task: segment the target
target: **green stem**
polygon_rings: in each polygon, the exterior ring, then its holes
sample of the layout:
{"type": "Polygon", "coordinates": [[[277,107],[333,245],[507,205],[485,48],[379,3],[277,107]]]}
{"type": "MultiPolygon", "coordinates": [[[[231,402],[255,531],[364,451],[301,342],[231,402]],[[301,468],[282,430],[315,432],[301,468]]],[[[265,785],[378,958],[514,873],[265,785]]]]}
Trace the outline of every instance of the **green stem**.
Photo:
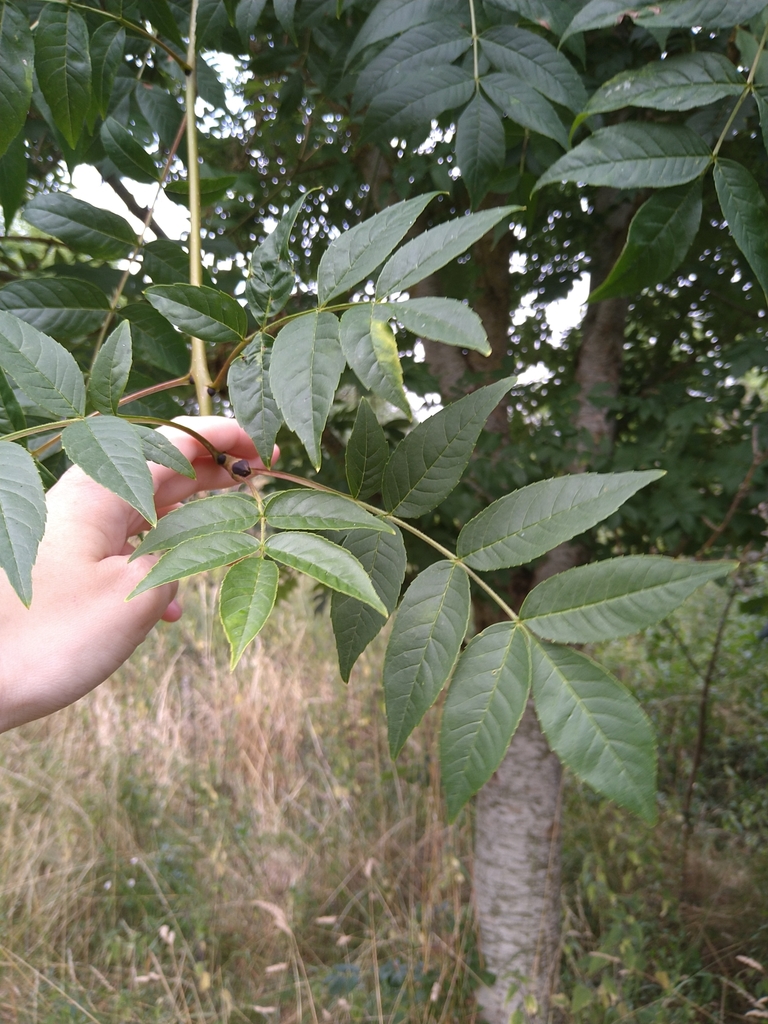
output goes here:
{"type": "Polygon", "coordinates": [[[177,387],[186,386],[190,385],[190,378],[188,374],[187,375],[159,384],[142,389],[124,396],[120,399],[118,404],[120,407],[154,394],[177,387]]]}
{"type": "Polygon", "coordinates": [[[757,68],[768,38],[768,25],[767,25],[760,40],[752,65],[748,74],[747,85],[740,95],[722,131],[713,150],[713,158],[717,157],[740,108],[746,98],[751,92],[757,68]]]}
{"type": "MultiPolygon", "coordinates": [[[[190,269],[189,274],[190,284],[198,287],[203,284],[201,239],[201,216],[199,158],[195,107],[197,95],[196,62],[196,23],[198,0],[192,0],[187,55],[188,70],[186,74],[185,102],[186,111],[190,229],[189,236],[190,269]]],[[[194,381],[200,415],[210,415],[212,411],[211,395],[208,390],[212,383],[206,355],[205,341],[192,337],[191,375],[194,381]]]]}
{"type": "Polygon", "coordinates": [[[114,21],[134,33],[148,40],[161,49],[186,72],[189,70],[189,65],[170,47],[157,37],[139,25],[125,18],[94,6],[78,3],[73,0],[49,0],[49,2],[61,4],[73,8],[85,11],[90,15],[98,15],[114,21]]]}
{"type": "MultiPolygon", "coordinates": [[[[504,612],[515,623],[519,618],[509,605],[477,574],[456,555],[411,524],[383,511],[377,507],[356,499],[351,499],[367,511],[380,517],[385,518],[400,528],[409,532],[436,550],[445,558],[461,567],[466,573],[504,612]]],[[[296,475],[280,471],[263,469],[256,471],[261,475],[284,480],[309,488],[333,494],[349,500],[350,496],[318,482],[309,480],[296,475]]]]}
{"type": "Polygon", "coordinates": [[[477,88],[479,85],[479,69],[478,46],[478,36],[474,0],[469,0],[473,54],[473,73],[475,82],[477,88]]]}
{"type": "Polygon", "coordinates": [[[72,424],[80,421],[82,417],[73,418],[54,422],[42,424],[4,435],[0,438],[0,442],[10,441],[14,441],[38,434],[54,431],[60,431],[72,424]]]}

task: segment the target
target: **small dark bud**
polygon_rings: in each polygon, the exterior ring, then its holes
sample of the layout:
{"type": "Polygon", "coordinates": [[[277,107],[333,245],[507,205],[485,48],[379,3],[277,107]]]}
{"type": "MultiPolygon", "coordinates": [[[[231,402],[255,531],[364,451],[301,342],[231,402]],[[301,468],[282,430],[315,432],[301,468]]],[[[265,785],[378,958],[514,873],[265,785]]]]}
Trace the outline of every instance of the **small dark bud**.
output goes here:
{"type": "Polygon", "coordinates": [[[188,378],[188,384],[192,386],[194,386],[194,379],[191,373],[188,378]]]}
{"type": "Polygon", "coordinates": [[[216,455],[216,461],[218,465],[224,465],[226,461],[227,457],[225,453],[220,453],[216,455]]]}
{"type": "Polygon", "coordinates": [[[216,395],[217,391],[214,387],[209,385],[206,390],[207,390],[208,395],[212,397],[216,395]]]}
{"type": "Polygon", "coordinates": [[[247,460],[240,460],[232,464],[231,469],[231,473],[239,477],[245,478],[250,476],[252,471],[250,466],[247,460]]]}

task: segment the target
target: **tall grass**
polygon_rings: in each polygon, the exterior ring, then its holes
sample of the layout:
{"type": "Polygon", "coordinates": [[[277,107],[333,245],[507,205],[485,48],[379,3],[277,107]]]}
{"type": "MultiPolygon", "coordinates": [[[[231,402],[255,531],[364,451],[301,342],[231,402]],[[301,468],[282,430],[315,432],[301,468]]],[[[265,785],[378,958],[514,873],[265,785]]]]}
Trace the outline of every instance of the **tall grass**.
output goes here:
{"type": "MultiPolygon", "coordinates": [[[[185,615],[177,625],[160,627],[113,680],[68,711],[0,737],[0,1021],[4,1024],[115,1024],[231,1022],[426,1024],[479,1024],[472,995],[482,973],[471,906],[471,815],[446,825],[433,753],[438,712],[431,712],[394,767],[388,755],[379,676],[384,637],[375,643],[345,686],[338,677],[328,614],[309,589],[295,587],[233,674],[215,613],[213,583],[203,579],[184,591],[185,615]]],[[[753,792],[732,751],[759,753],[766,689],[753,622],[737,616],[724,644],[722,668],[713,688],[712,728],[694,806],[695,822],[684,885],[681,873],[681,795],[690,761],[700,683],[679,643],[703,657],[722,594],[712,587],[706,600],[686,608],[673,626],[609,646],[601,654],[650,709],[661,736],[661,824],[653,831],[568,779],[565,800],[562,986],[555,999],[555,1019],[568,1022],[738,1020],[748,1011],[767,1012],[768,866],[764,796],[753,792]]]]}

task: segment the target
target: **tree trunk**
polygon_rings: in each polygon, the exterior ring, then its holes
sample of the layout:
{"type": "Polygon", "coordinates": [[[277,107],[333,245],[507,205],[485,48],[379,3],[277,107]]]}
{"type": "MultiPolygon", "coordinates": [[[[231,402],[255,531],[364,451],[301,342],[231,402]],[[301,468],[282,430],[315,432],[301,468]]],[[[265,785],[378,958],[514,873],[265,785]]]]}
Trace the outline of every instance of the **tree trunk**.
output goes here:
{"type": "Polygon", "coordinates": [[[561,766],[550,750],[530,702],[499,770],[478,794],[474,874],[476,909],[480,928],[480,940],[486,968],[496,975],[495,983],[478,991],[478,999],[484,1017],[493,1024],[507,1024],[513,1011],[521,1010],[526,1016],[545,1019],[559,964],[560,818],[561,766]]]}

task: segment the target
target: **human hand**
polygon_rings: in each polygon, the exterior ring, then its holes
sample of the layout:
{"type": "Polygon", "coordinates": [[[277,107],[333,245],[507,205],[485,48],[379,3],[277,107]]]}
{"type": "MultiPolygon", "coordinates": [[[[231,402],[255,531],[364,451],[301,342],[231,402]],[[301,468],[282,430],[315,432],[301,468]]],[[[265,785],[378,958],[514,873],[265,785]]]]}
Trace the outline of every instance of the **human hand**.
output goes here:
{"type": "MultiPolygon", "coordinates": [[[[141,516],[123,500],[91,479],[79,468],[73,467],[48,491],[46,528],[33,572],[33,601],[27,610],[0,571],[0,732],[47,715],[74,702],[107,678],[131,655],[159,620],[176,621],[182,613],[175,599],[178,583],[162,585],[125,602],[128,595],[158,559],[154,554],[127,561],[133,549],[128,540],[148,526],[141,516]]],[[[160,429],[193,464],[197,477],[193,481],[165,467],[150,464],[159,516],[199,490],[225,489],[234,483],[228,471],[215,463],[210,454],[193,436],[171,428],[160,429]]],[[[253,467],[263,468],[252,441],[233,419],[217,417],[180,417],[177,421],[203,435],[219,451],[247,460],[253,467]]]]}

